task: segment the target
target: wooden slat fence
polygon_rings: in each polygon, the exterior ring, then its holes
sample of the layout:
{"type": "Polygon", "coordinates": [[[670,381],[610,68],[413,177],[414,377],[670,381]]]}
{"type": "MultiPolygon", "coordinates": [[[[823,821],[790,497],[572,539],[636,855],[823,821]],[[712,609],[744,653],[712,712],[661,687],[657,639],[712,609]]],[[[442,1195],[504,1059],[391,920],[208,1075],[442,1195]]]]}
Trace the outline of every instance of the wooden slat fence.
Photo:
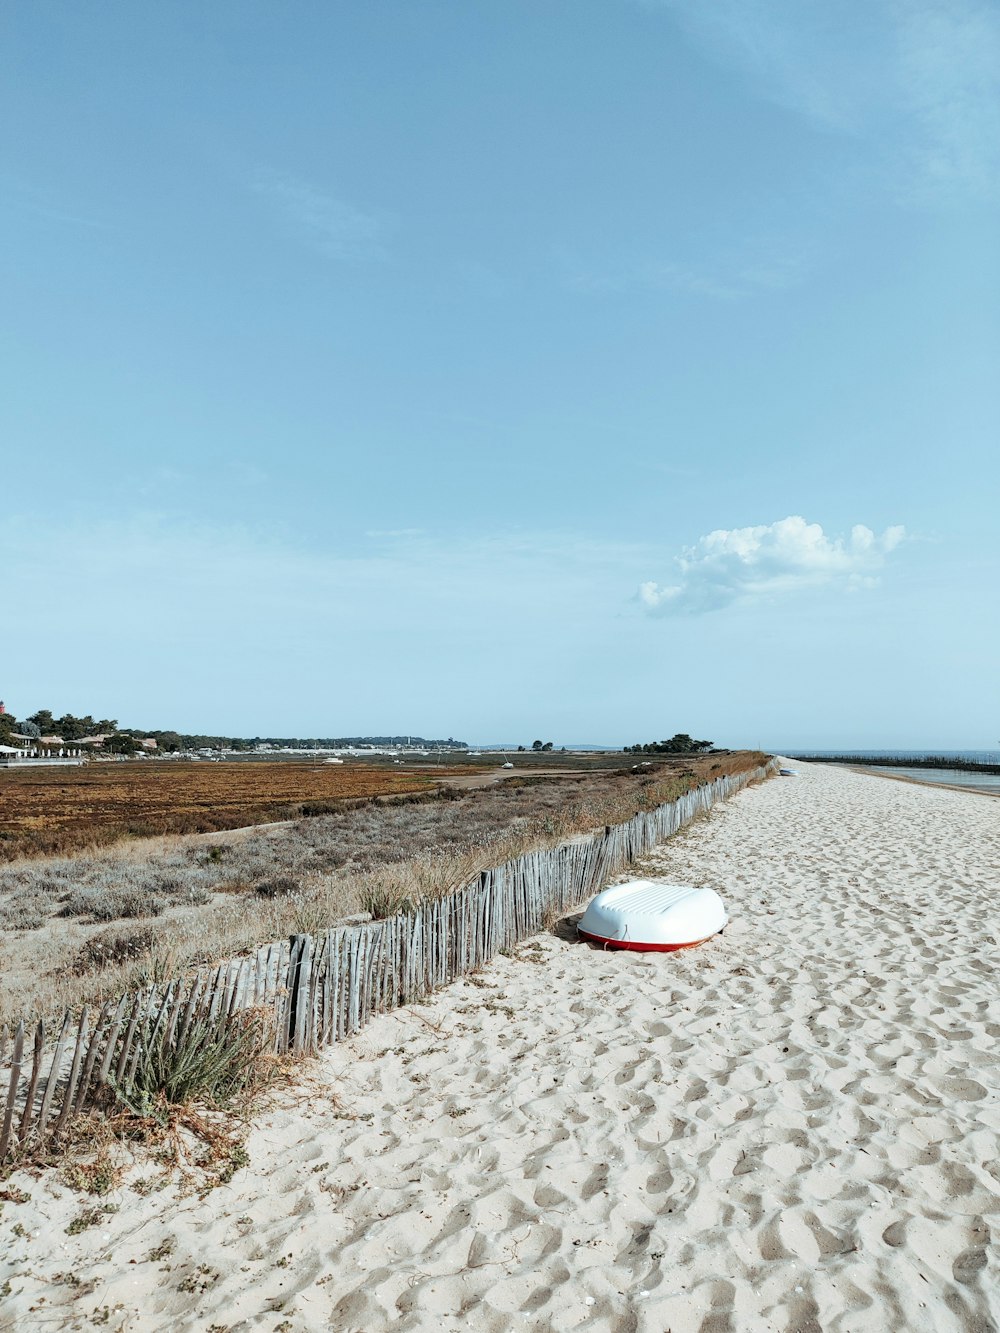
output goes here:
{"type": "Polygon", "coordinates": [[[220,1035],[249,1008],[265,1014],[277,1053],[311,1052],[357,1033],[374,1015],[415,1000],[484,965],[501,952],[545,928],[546,922],[589,899],[613,876],[721,800],[777,771],[776,760],[763,767],[718,779],[650,812],[641,812],[628,821],[551,848],[532,851],[481,873],[471,884],[390,918],[266,944],[252,954],[108,1003],[93,1018],[86,1006],[79,1015],[66,1014],[47,1062],[45,1025],[40,1021],[29,1036],[22,1021],[13,1033],[0,1029],[0,1164],[30,1147],[55,1146],[70,1117],[129,1102],[137,1062],[156,1042],[180,1044],[193,1031],[220,1035]]]}

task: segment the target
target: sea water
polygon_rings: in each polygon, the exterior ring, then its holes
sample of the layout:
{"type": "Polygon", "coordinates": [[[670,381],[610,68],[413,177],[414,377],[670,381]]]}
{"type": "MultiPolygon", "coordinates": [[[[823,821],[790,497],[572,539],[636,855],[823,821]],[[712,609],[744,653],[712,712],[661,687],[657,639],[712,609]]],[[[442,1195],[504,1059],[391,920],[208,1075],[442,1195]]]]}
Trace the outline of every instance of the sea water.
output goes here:
{"type": "Polygon", "coordinates": [[[974,790],[1000,793],[1000,774],[978,773],[965,770],[935,769],[921,767],[913,768],[880,765],[872,770],[881,773],[906,777],[927,783],[942,783],[953,786],[970,788],[974,790]]]}
{"type": "MultiPolygon", "coordinates": [[[[945,784],[974,790],[1000,793],[1000,774],[945,768],[908,767],[905,762],[899,765],[878,764],[874,771],[915,779],[919,782],[945,784]]],[[[918,751],[880,750],[811,751],[794,757],[802,759],[811,758],[821,761],[825,757],[849,755],[861,764],[867,759],[897,758],[904,761],[908,758],[918,760],[931,758],[952,759],[965,763],[1000,765],[1000,750],[985,751],[924,750],[918,751]]]]}

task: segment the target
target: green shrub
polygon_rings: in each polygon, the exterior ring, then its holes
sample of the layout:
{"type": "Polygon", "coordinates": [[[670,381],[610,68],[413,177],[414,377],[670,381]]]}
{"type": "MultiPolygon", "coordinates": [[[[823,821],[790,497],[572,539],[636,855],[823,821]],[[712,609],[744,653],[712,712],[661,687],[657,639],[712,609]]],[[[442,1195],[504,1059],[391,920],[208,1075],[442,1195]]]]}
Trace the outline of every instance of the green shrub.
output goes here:
{"type": "Polygon", "coordinates": [[[216,1108],[230,1107],[251,1095],[260,1084],[266,1041],[262,1017],[255,1013],[239,1013],[227,1022],[200,1013],[183,1033],[179,1022],[173,1035],[169,1035],[166,1018],[150,1018],[137,1035],[140,1051],[133,1071],[124,1083],[108,1080],[119,1105],[136,1115],[165,1121],[170,1108],[197,1102],[216,1108]]]}

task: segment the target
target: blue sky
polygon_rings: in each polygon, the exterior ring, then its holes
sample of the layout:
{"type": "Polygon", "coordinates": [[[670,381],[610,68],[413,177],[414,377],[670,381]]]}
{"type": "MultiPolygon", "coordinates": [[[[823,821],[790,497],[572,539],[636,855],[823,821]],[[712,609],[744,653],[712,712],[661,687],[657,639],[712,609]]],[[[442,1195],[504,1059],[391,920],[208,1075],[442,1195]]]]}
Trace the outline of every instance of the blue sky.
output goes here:
{"type": "Polygon", "coordinates": [[[533,0],[529,3],[216,4],[7,5],[0,20],[0,485],[0,564],[6,607],[0,693],[20,716],[42,705],[152,725],[249,734],[340,734],[398,730],[468,737],[621,743],[686,730],[727,744],[992,747],[997,741],[1000,375],[1000,10],[978,0],[804,3],[787,0],[533,0]]]}

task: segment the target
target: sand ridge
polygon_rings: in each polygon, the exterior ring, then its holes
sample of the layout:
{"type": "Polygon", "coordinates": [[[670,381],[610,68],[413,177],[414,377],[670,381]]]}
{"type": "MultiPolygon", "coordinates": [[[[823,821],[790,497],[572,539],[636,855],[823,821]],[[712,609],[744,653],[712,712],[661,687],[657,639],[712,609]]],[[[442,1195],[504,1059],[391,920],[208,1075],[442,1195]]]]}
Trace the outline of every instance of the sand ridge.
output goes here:
{"type": "Polygon", "coordinates": [[[129,1329],[542,1330],[702,1330],[984,1330],[1000,1328],[1000,1123],[996,889],[1000,864],[1000,807],[973,794],[888,782],[831,767],[803,766],[799,779],[777,779],[742,793],[657,850],[643,871],[719,889],[731,908],[725,934],[689,954],[606,953],[575,940],[571,921],[421,1005],[377,1019],[364,1033],[317,1059],[299,1090],[281,1095],[249,1137],[250,1166],[203,1199],[121,1188],[101,1226],[70,1237],[65,1228],[87,1203],[50,1176],[12,1181],[32,1196],[0,1215],[0,1327],[129,1329]],[[167,1240],[174,1253],[150,1259],[167,1240]]]}

